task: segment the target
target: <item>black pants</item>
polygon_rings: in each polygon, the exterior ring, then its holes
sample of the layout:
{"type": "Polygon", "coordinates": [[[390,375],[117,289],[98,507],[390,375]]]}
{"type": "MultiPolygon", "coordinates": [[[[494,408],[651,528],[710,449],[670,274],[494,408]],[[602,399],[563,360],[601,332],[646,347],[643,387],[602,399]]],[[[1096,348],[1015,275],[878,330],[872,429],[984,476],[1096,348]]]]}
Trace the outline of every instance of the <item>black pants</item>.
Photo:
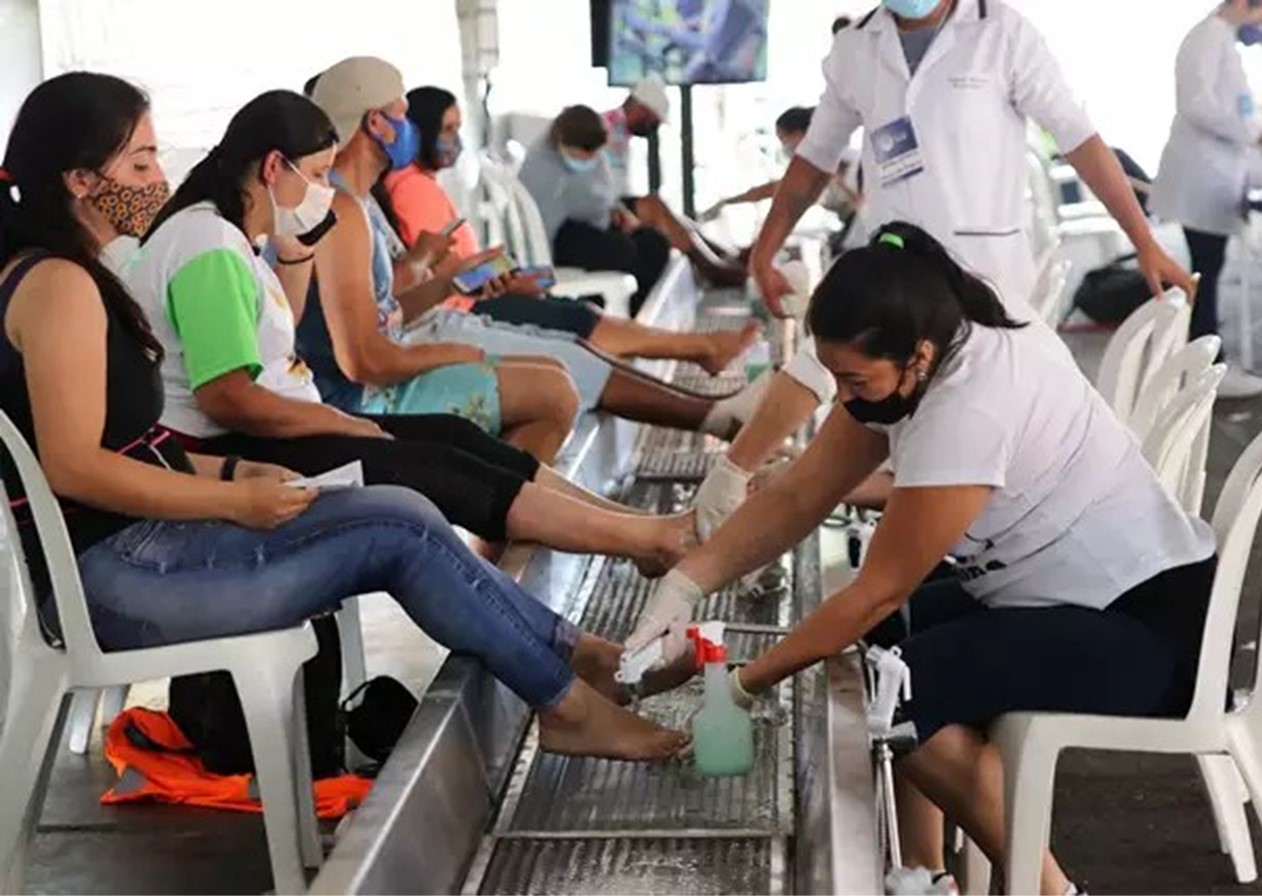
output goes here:
{"type": "Polygon", "coordinates": [[[233,454],[257,461],[282,465],[306,476],[315,475],[356,460],[362,462],[366,484],[391,484],[409,487],[429,498],[450,522],[491,541],[505,541],[507,515],[524,484],[534,479],[541,464],[533,456],[484,433],[476,424],[452,414],[367,416],[395,439],[334,435],[287,438],[265,438],[234,433],[204,441],[198,449],[213,456],[233,454]]]}
{"type": "Polygon", "coordinates": [[[544,329],[565,332],[584,340],[589,338],[601,319],[601,314],[584,300],[549,296],[539,297],[511,294],[500,296],[481,300],[473,307],[473,312],[503,323],[532,325],[544,329]]]}
{"type": "Polygon", "coordinates": [[[1202,275],[1192,309],[1189,330],[1189,339],[1193,340],[1205,335],[1217,334],[1219,329],[1218,306],[1218,282],[1224,266],[1228,236],[1208,233],[1184,227],[1184,233],[1190,253],[1193,271],[1202,275]]]}
{"type": "Polygon", "coordinates": [[[612,270],[630,273],[636,278],[637,290],[631,301],[631,315],[635,316],[666,267],[670,256],[670,245],[666,237],[651,228],[643,227],[628,235],[615,228],[604,230],[573,220],[567,220],[560,228],[554,240],[553,248],[554,260],[557,265],[579,267],[588,270],[612,270]]]}
{"type": "Polygon", "coordinates": [[[912,700],[901,709],[904,717],[913,721],[921,744],[946,725],[961,724],[984,731],[996,717],[1012,711],[1044,711],[1133,716],[1183,717],[1190,708],[1216,557],[1198,563],[1169,569],[1130,589],[1103,610],[1065,604],[1033,607],[986,608],[949,577],[925,582],[910,598],[910,631],[905,617],[897,613],[871,631],[865,640],[887,646],[898,644],[911,672],[912,700]]]}

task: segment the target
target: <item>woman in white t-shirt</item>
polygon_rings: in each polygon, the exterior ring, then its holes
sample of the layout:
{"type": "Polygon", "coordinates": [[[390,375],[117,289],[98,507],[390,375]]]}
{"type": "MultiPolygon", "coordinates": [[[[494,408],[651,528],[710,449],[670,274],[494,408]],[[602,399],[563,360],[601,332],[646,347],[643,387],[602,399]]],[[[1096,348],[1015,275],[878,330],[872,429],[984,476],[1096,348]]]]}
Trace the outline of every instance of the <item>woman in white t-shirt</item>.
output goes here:
{"type": "MultiPolygon", "coordinates": [[[[911,673],[914,698],[900,710],[915,729],[919,745],[895,766],[907,794],[917,790],[961,824],[996,864],[1002,857],[1002,772],[998,751],[986,741],[986,726],[1003,713],[1020,710],[1179,716],[1188,711],[1215,562],[1215,547],[1210,527],[1187,514],[1165,493],[1134,441],[1046,328],[1016,324],[987,284],[965,271],[925,232],[904,222],[884,226],[870,245],[841,257],[812,297],[807,323],[840,390],[837,405],[802,459],[768,488],[752,496],[706,544],[693,551],[662,581],[628,641],[630,650],[666,632],[668,661],[683,652],[682,631],[702,596],[777,557],[810,531],[883,461],[892,460],[895,485],[857,580],[825,601],[786,638],[730,677],[739,703],[868,635],[885,642],[898,641],[911,673]],[[924,581],[947,555],[956,559],[957,577],[924,581]],[[910,630],[898,611],[910,606],[910,630]]],[[[941,821],[928,801],[912,797],[902,800],[906,865],[942,869],[941,821]]],[[[1071,886],[1049,853],[1044,868],[1043,892],[1061,894],[1071,886]]]]}

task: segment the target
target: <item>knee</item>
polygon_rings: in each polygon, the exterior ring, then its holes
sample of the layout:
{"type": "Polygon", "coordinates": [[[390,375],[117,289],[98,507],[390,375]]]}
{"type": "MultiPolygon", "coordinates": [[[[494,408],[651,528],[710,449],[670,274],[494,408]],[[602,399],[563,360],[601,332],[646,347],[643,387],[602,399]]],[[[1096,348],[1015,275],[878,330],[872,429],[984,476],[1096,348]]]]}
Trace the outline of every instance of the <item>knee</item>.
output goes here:
{"type": "Polygon", "coordinates": [[[558,370],[550,371],[547,377],[548,384],[547,391],[548,396],[547,407],[550,412],[547,417],[568,430],[573,425],[581,407],[581,399],[578,389],[567,369],[562,364],[558,370]]]}
{"type": "Polygon", "coordinates": [[[347,519],[385,523],[397,523],[427,530],[448,526],[447,520],[434,504],[422,494],[408,487],[397,485],[373,485],[360,488],[332,492],[321,497],[321,502],[337,502],[342,505],[339,509],[347,519]]]}

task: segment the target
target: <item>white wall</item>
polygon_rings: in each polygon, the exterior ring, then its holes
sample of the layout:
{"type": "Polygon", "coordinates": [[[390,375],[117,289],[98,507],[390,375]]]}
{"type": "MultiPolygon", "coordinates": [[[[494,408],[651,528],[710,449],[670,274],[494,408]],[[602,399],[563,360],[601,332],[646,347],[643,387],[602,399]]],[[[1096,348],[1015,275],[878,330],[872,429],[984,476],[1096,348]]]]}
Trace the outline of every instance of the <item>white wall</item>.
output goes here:
{"type": "Polygon", "coordinates": [[[282,87],[298,90],[310,76],[348,55],[378,55],[399,66],[409,86],[434,83],[461,90],[460,40],[453,0],[220,0],[194,3],[187,0],[41,0],[45,70],[49,76],[73,69],[92,69],[121,75],[145,87],[152,95],[158,136],[171,177],[176,180],[217,141],[232,114],[249,99],[266,90],[282,87]]]}
{"type": "Polygon", "coordinates": [[[21,104],[26,95],[41,79],[41,65],[38,0],[0,0],[0,157],[2,157],[10,128],[21,104]]]}

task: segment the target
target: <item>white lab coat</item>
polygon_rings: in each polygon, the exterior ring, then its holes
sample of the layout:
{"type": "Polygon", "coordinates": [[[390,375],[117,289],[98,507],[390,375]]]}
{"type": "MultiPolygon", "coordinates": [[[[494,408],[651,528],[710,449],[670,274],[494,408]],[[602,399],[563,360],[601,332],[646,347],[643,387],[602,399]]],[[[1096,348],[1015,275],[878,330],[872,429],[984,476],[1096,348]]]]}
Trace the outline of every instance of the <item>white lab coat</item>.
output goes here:
{"type": "Polygon", "coordinates": [[[1176,61],[1176,113],[1149,201],[1154,214],[1196,230],[1219,235],[1234,235],[1244,227],[1242,205],[1262,128],[1237,45],[1236,28],[1214,13],[1194,27],[1181,44],[1176,61]]]}
{"type": "Polygon", "coordinates": [[[838,35],[823,65],[826,86],[797,154],[822,171],[833,172],[856,129],[865,127],[863,154],[867,223],[873,228],[899,218],[918,224],[953,251],[962,262],[993,281],[1014,317],[1035,319],[1027,302],[1035,280],[1034,260],[1025,226],[1029,217],[1027,204],[1026,117],[1031,117],[1049,132],[1063,152],[1073,150],[1096,132],[1036,28],[1001,0],[961,0],[933,42],[914,76],[910,74],[893,16],[883,7],[838,35]],[[903,116],[909,116],[920,144],[925,170],[920,174],[885,187],[878,176],[871,132],[903,116]]]}

